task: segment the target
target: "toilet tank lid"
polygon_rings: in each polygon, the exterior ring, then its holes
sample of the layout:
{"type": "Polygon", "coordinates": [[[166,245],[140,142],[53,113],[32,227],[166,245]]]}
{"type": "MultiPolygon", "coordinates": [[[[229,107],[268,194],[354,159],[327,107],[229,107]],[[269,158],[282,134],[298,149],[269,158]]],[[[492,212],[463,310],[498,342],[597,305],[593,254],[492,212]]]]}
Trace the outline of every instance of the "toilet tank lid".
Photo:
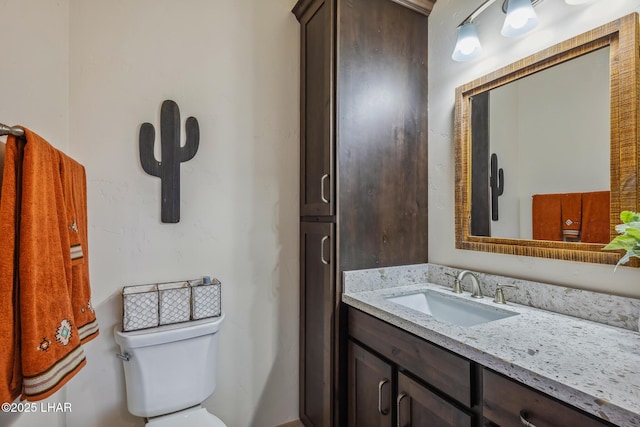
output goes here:
{"type": "Polygon", "coordinates": [[[116,325],[114,329],[114,337],[117,344],[123,348],[136,348],[178,341],[215,333],[220,329],[226,313],[222,312],[220,316],[193,321],[160,326],[155,328],[125,332],[122,332],[122,325],[116,325]]]}

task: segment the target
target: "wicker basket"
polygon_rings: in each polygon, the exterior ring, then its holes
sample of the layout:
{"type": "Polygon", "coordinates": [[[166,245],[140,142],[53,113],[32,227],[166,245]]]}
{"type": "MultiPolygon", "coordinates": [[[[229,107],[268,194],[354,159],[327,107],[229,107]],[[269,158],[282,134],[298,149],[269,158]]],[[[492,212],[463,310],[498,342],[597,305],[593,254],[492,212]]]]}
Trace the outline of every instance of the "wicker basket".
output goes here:
{"type": "Polygon", "coordinates": [[[157,327],[159,324],[159,313],[157,285],[145,285],[124,287],[122,292],[123,302],[123,331],[127,331],[157,327]]]}
{"type": "Polygon", "coordinates": [[[189,283],[185,282],[175,282],[158,284],[159,324],[162,325],[183,322],[191,320],[190,305],[191,293],[189,283]]]}
{"type": "Polygon", "coordinates": [[[201,279],[123,287],[122,293],[123,303],[123,315],[122,328],[123,332],[151,328],[170,324],[221,316],[221,281],[206,276],[201,279]]]}
{"type": "Polygon", "coordinates": [[[216,317],[221,315],[221,283],[216,279],[214,279],[208,283],[205,277],[204,282],[200,280],[200,283],[192,284],[191,290],[192,290],[191,306],[192,320],[197,320],[210,317],[216,317]]]}

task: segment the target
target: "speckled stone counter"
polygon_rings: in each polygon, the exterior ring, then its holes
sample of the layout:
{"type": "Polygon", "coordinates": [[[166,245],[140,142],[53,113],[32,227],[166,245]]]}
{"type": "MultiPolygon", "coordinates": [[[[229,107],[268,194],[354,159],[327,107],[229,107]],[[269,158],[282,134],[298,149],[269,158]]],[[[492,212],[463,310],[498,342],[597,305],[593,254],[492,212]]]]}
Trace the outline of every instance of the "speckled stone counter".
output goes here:
{"type": "MultiPolygon", "coordinates": [[[[384,298],[420,292],[429,289],[452,297],[450,285],[435,284],[433,279],[443,279],[439,283],[452,283],[443,273],[455,271],[443,266],[425,264],[413,266],[345,272],[343,301],[349,305],[452,351],[587,412],[621,426],[640,426],[640,335],[637,331],[639,304],[638,300],[582,291],[575,293],[564,288],[537,283],[527,291],[529,282],[518,281],[520,289],[505,295],[527,305],[510,302],[506,305],[494,304],[492,296],[474,301],[496,310],[509,310],[519,315],[469,327],[462,327],[439,321],[428,315],[388,301],[384,298]],[[551,304],[558,311],[566,306],[571,312],[577,303],[582,313],[589,310],[601,323],[533,307],[551,304]],[[532,294],[532,288],[542,295],[537,298],[532,294]]],[[[482,275],[483,293],[489,296],[492,283],[514,283],[515,279],[486,275],[482,275]]],[[[466,292],[456,297],[471,300],[470,294],[466,292]]]]}

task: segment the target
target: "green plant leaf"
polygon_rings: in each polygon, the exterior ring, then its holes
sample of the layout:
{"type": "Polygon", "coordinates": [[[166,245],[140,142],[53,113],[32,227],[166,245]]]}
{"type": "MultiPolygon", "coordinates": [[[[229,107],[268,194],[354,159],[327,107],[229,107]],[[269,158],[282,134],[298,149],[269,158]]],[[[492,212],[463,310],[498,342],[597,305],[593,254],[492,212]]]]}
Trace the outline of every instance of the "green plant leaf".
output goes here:
{"type": "Polygon", "coordinates": [[[609,244],[602,248],[602,250],[616,251],[619,250],[627,250],[627,246],[615,241],[613,241],[609,243],[609,244]]]}
{"type": "Polygon", "coordinates": [[[636,242],[640,242],[640,230],[636,228],[630,227],[628,227],[626,231],[626,235],[629,237],[633,238],[636,242]]]}
{"type": "Polygon", "coordinates": [[[616,237],[607,245],[602,249],[607,250],[625,250],[629,251],[634,249],[637,243],[637,241],[631,237],[625,235],[621,235],[616,237]]]}
{"type": "Polygon", "coordinates": [[[616,237],[608,244],[602,250],[624,250],[626,252],[620,259],[616,265],[616,270],[619,265],[628,263],[631,257],[640,258],[640,213],[629,211],[624,211],[619,215],[623,223],[615,226],[615,229],[620,235],[616,237]]]}
{"type": "Polygon", "coordinates": [[[640,221],[640,214],[635,212],[629,211],[622,211],[620,215],[622,222],[626,224],[632,222],[636,222],[640,221]]]}
{"type": "Polygon", "coordinates": [[[624,225],[628,226],[627,227],[635,228],[636,229],[640,229],[640,222],[635,220],[630,222],[624,225]]]}

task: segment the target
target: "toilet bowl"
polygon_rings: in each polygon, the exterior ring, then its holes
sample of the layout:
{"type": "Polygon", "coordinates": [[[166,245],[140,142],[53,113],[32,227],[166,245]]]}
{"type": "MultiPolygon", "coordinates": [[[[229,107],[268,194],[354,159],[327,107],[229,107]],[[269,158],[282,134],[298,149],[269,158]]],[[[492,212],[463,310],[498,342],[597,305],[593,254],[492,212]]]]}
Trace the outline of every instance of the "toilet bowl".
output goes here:
{"type": "Polygon", "coordinates": [[[221,316],[137,331],[122,332],[119,325],[114,330],[114,337],[121,350],[120,356],[124,368],[128,411],[134,415],[146,418],[148,427],[176,427],[181,426],[226,427],[222,421],[202,407],[201,403],[214,393],[216,385],[216,363],[219,331],[224,319],[224,312],[221,316]]]}
{"type": "Polygon", "coordinates": [[[227,427],[218,417],[208,412],[205,408],[199,405],[198,406],[184,410],[175,413],[152,418],[148,420],[146,427],[174,427],[178,426],[201,427],[227,427]]]}

